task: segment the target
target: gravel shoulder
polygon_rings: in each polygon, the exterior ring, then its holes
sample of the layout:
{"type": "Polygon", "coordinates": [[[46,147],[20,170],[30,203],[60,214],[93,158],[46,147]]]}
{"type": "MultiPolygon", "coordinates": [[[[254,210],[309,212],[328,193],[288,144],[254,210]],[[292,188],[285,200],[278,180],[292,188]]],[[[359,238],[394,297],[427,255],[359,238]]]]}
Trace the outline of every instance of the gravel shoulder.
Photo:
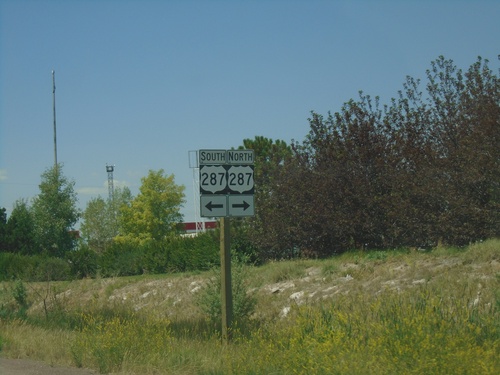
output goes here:
{"type": "Polygon", "coordinates": [[[54,367],[49,364],[42,362],[24,359],[9,359],[0,357],[0,374],[3,375],[94,375],[98,373],[88,369],[84,369],[67,367],[54,367]]]}

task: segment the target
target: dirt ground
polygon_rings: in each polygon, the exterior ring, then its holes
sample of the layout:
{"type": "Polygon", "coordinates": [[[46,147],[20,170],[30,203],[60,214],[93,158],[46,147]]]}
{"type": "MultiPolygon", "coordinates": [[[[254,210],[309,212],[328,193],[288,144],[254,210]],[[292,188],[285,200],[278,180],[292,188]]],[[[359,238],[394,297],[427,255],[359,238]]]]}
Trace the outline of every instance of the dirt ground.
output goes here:
{"type": "Polygon", "coordinates": [[[96,372],[86,369],[66,367],[53,367],[48,364],[41,362],[23,359],[8,359],[0,357],[0,375],[95,375],[96,372]]]}

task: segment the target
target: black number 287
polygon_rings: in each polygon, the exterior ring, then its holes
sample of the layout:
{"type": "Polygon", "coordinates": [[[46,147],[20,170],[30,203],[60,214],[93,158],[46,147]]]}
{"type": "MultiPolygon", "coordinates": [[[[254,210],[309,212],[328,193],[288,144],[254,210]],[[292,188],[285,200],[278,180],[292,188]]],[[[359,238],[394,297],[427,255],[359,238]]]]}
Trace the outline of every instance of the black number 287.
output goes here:
{"type": "Polygon", "coordinates": [[[205,186],[209,186],[209,185],[213,186],[217,185],[221,185],[224,183],[225,173],[202,173],[202,185],[205,186]]]}
{"type": "Polygon", "coordinates": [[[230,173],[229,176],[229,185],[232,186],[250,185],[250,182],[253,175],[253,173],[230,173]]]}

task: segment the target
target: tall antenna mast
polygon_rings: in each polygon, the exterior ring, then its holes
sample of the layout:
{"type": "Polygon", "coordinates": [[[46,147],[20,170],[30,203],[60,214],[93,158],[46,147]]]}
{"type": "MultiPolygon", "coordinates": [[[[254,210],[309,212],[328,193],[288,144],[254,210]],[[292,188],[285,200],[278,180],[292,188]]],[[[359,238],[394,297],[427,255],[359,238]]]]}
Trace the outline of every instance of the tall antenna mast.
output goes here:
{"type": "Polygon", "coordinates": [[[57,147],[56,126],[56,115],[55,94],[55,72],[56,71],[52,70],[53,90],[53,127],[54,147],[54,165],[56,169],[58,164],[57,159],[57,147]]]}

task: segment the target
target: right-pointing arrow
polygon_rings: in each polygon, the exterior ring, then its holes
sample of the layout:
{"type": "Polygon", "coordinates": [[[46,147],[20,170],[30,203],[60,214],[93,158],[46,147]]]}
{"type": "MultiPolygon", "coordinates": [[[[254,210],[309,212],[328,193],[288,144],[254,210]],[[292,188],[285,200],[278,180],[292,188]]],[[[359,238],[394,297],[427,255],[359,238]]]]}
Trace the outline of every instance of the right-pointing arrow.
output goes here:
{"type": "Polygon", "coordinates": [[[240,203],[232,204],[232,208],[243,208],[243,212],[244,211],[250,207],[250,204],[245,201],[242,202],[244,203],[240,203]]]}
{"type": "Polygon", "coordinates": [[[209,211],[212,211],[212,209],[222,208],[224,207],[223,204],[215,204],[211,202],[213,201],[209,201],[205,206],[209,211]]]}

